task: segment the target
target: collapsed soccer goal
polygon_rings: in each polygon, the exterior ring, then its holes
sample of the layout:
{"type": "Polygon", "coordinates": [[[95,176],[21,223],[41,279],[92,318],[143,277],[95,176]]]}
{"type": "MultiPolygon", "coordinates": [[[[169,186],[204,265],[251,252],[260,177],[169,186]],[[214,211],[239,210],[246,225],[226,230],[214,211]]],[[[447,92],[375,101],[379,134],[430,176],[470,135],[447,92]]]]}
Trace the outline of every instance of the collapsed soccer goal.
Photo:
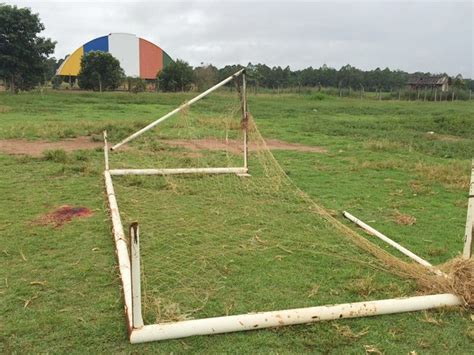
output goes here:
{"type": "MultiPolygon", "coordinates": [[[[124,297],[125,315],[131,344],[199,335],[208,335],[330,320],[425,310],[440,307],[465,305],[466,300],[450,288],[452,275],[442,270],[382,235],[384,240],[406,255],[407,259],[396,258],[347,226],[294,185],[268,148],[248,109],[245,68],[236,73],[109,148],[106,131],[104,134],[105,182],[124,297]],[[355,278],[368,273],[386,284],[400,277],[408,277],[427,287],[433,294],[405,298],[407,290],[390,290],[392,297],[379,300],[346,299],[331,287],[327,279],[334,278],[343,286],[355,278]],[[206,109],[207,95],[232,82],[236,83],[233,92],[238,99],[228,106],[222,105],[223,115],[209,114],[206,109]],[[160,135],[146,138],[132,146],[123,146],[160,124],[160,135]],[[195,113],[188,111],[191,105],[204,99],[203,108],[195,113]],[[131,222],[127,234],[123,228],[122,217],[131,222]],[[328,268],[330,276],[317,272],[328,268]],[[138,162],[140,167],[129,167],[138,162]],[[121,200],[119,212],[118,195],[121,200]]],[[[472,202],[467,217],[471,232],[464,245],[472,240],[472,202]]],[[[366,229],[371,228],[345,211],[345,216],[366,229]]],[[[375,230],[368,232],[381,238],[375,230]]]]}

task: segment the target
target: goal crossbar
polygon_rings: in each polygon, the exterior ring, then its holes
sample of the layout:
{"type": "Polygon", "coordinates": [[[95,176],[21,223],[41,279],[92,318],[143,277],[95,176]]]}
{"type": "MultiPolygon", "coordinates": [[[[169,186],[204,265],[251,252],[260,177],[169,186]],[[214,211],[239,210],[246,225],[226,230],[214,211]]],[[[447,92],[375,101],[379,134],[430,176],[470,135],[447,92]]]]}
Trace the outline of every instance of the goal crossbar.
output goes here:
{"type": "Polygon", "coordinates": [[[211,93],[229,82],[233,80],[245,72],[245,68],[244,68],[215,85],[199,95],[195,97],[189,101],[182,104],[182,105],[149,124],[138,131],[129,136],[120,142],[111,147],[111,150],[116,150],[121,146],[136,138],[172,116],[200,100],[211,93]]]}
{"type": "Polygon", "coordinates": [[[195,174],[244,174],[248,172],[248,169],[243,167],[230,167],[226,168],[182,168],[160,169],[113,169],[109,170],[110,174],[114,176],[133,175],[172,175],[195,174]]]}

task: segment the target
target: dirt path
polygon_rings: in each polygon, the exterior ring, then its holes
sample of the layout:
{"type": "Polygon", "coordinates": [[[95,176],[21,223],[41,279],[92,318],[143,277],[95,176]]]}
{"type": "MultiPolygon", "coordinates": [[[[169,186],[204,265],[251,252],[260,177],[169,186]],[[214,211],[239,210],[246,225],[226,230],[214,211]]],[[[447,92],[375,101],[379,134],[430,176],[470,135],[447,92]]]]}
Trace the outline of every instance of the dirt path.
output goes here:
{"type": "Polygon", "coordinates": [[[43,152],[49,150],[62,149],[68,152],[79,150],[92,149],[103,146],[103,142],[95,142],[91,141],[90,137],[83,136],[81,137],[52,142],[40,140],[38,141],[30,141],[22,139],[16,139],[0,140],[0,152],[15,155],[28,155],[36,157],[42,156],[43,152]]]}
{"type": "MultiPolygon", "coordinates": [[[[209,139],[189,140],[175,139],[165,140],[161,141],[165,144],[175,147],[182,147],[193,151],[208,150],[225,150],[237,154],[243,152],[243,145],[242,141],[232,140],[227,141],[208,138],[209,139]]],[[[266,142],[267,147],[271,150],[288,150],[308,152],[324,153],[328,151],[324,148],[315,146],[309,146],[296,143],[290,143],[283,141],[272,139],[267,139],[266,142]]],[[[249,151],[257,151],[263,149],[263,147],[259,145],[253,145],[250,141],[249,146],[249,151]]]]}
{"type": "MultiPolygon", "coordinates": [[[[0,140],[0,152],[15,155],[28,155],[36,157],[40,157],[45,151],[59,149],[69,152],[80,150],[94,149],[103,146],[103,142],[94,142],[88,137],[84,136],[75,138],[52,142],[40,140],[36,141],[30,141],[22,139],[16,139],[0,140]]],[[[243,149],[243,143],[239,140],[229,140],[227,141],[210,138],[205,139],[194,140],[174,139],[162,140],[161,142],[170,146],[184,148],[194,152],[198,152],[204,150],[209,150],[214,151],[225,150],[235,154],[241,153],[243,149]]],[[[290,143],[273,139],[266,140],[267,147],[271,150],[289,150],[307,152],[324,153],[328,151],[324,148],[315,146],[310,146],[294,143],[290,143]]],[[[250,141],[249,146],[249,151],[257,151],[264,148],[259,145],[253,145],[250,141]]]]}

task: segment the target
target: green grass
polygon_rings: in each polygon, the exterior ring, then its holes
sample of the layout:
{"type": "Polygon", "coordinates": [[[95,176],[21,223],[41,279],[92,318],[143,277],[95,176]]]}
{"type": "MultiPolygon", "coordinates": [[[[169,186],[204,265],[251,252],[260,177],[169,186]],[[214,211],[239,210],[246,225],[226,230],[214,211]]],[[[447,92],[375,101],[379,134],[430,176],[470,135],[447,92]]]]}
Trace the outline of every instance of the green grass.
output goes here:
{"type": "MultiPolygon", "coordinates": [[[[388,353],[440,353],[445,352],[468,353],[473,346],[474,328],[468,311],[446,310],[358,319],[208,337],[200,337],[131,346],[127,341],[118,273],[101,173],[103,168],[102,151],[71,152],[49,151],[41,158],[19,157],[0,154],[2,208],[0,212],[0,232],[2,236],[0,328],[2,352],[184,352],[274,352],[363,353],[368,345],[388,353]],[[59,229],[34,224],[38,217],[63,204],[86,206],[95,212],[90,219],[77,219],[59,229]]],[[[474,149],[474,104],[469,102],[435,103],[340,99],[323,95],[261,95],[249,97],[249,107],[264,137],[324,147],[329,153],[321,154],[275,150],[274,155],[295,184],[324,206],[335,211],[347,210],[435,264],[444,262],[460,253],[465,219],[470,162],[474,149]],[[416,224],[405,225],[395,222],[399,213],[416,217],[416,224]]],[[[223,221],[236,233],[252,237],[256,231],[263,241],[279,240],[282,247],[292,250],[291,238],[311,238],[311,228],[316,226],[319,234],[328,236],[322,245],[326,248],[341,247],[344,258],[357,250],[331,234],[331,227],[310,219],[308,213],[294,214],[295,206],[291,200],[281,203],[262,195],[262,206],[251,206],[243,217],[234,213],[241,206],[255,201],[254,195],[242,195],[239,180],[233,177],[211,177],[215,191],[205,191],[210,184],[202,179],[114,178],[125,225],[137,217],[142,225],[142,249],[149,297],[171,294],[177,277],[170,273],[168,283],[153,291],[154,268],[173,265],[174,259],[153,259],[188,248],[172,231],[178,227],[183,234],[198,232],[191,224],[181,224],[163,202],[191,219],[201,220],[219,233],[223,221]],[[248,224],[244,229],[240,228],[244,216],[248,224]],[[261,216],[274,216],[263,223],[261,216]]],[[[195,317],[281,308],[285,306],[303,306],[410,295],[416,292],[414,284],[364,265],[308,250],[303,259],[277,248],[261,248],[250,240],[243,248],[247,251],[233,262],[227,255],[209,255],[209,262],[221,264],[228,276],[221,288],[211,285],[205,290],[215,290],[206,307],[193,313],[195,317]],[[288,294],[289,286],[300,291],[288,294]],[[286,285],[285,292],[275,285],[286,285]]],[[[97,140],[103,129],[108,129],[110,141],[115,142],[192,96],[188,94],[152,94],[47,92],[0,96],[0,138],[58,139],[87,135],[97,140]]],[[[112,164],[139,167],[193,165],[195,161],[182,155],[183,149],[176,148],[172,157],[163,155],[159,138],[179,138],[183,119],[179,117],[132,144],[136,150],[114,154],[112,164]],[[135,155],[141,149],[150,149],[148,154],[135,155]]],[[[206,137],[223,131],[218,119],[229,106],[230,95],[219,93],[195,105],[190,116],[206,121],[205,129],[198,133],[206,137]]],[[[228,159],[217,153],[208,153],[208,163],[228,159]]],[[[199,295],[188,306],[198,308],[203,295],[199,295]]],[[[153,309],[147,308],[144,316],[153,322],[153,309]]],[[[259,179],[258,166],[254,166],[254,181],[259,179]]],[[[368,260],[369,256],[360,251],[360,260],[368,260]]],[[[205,240],[217,244],[219,240],[205,240]]]]}

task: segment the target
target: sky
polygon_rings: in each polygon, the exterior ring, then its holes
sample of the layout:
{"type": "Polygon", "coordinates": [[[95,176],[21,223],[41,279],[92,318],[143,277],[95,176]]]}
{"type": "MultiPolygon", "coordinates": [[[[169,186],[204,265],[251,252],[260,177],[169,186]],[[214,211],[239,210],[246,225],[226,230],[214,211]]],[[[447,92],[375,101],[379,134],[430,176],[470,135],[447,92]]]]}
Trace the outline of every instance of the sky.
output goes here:
{"type": "Polygon", "coordinates": [[[30,8],[39,15],[46,28],[42,35],[57,41],[55,56],[60,59],[91,39],[114,32],[132,33],[156,43],[174,59],[183,59],[192,65],[211,64],[220,67],[229,64],[265,63],[270,66],[290,66],[293,70],[308,67],[319,67],[324,64],[337,68],[349,64],[364,70],[387,67],[411,72],[426,71],[474,78],[474,1],[426,1],[422,0],[402,1],[381,0],[351,1],[270,1],[266,0],[216,1],[120,1],[82,0],[16,1],[0,0],[5,3],[30,8]]]}

